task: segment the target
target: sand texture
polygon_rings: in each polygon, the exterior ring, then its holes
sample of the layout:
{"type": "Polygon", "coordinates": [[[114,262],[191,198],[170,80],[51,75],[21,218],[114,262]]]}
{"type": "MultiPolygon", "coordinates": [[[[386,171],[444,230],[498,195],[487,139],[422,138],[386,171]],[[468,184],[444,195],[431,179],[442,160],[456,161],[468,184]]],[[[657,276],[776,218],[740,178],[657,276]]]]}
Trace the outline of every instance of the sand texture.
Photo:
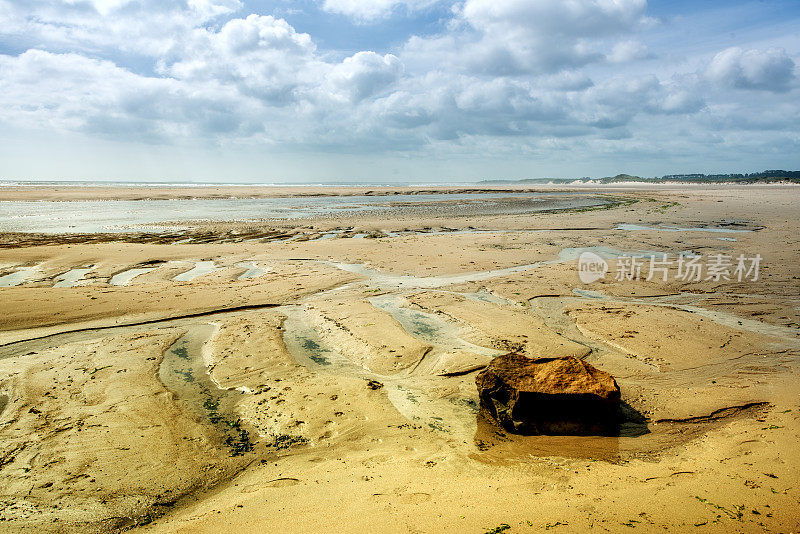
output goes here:
{"type": "MultiPolygon", "coordinates": [[[[597,190],[612,203],[601,208],[528,213],[512,202],[490,210],[451,203],[440,211],[401,207],[389,218],[369,213],[290,221],[197,222],[171,232],[69,235],[3,234],[0,238],[0,280],[14,287],[0,287],[0,522],[1,532],[355,532],[578,532],[597,531],[796,532],[800,523],[800,270],[800,196],[792,186],[597,190]],[[614,376],[620,388],[626,421],[615,436],[513,436],[479,414],[475,376],[494,358],[511,351],[530,357],[576,357],[614,376]],[[685,254],[762,256],[759,279],[614,279],[626,254],[685,254]],[[577,256],[589,250],[607,259],[606,278],[585,285],[578,277],[577,256]]],[[[1,200],[201,198],[419,193],[419,189],[140,188],[16,188],[0,191],[1,200]]]]}

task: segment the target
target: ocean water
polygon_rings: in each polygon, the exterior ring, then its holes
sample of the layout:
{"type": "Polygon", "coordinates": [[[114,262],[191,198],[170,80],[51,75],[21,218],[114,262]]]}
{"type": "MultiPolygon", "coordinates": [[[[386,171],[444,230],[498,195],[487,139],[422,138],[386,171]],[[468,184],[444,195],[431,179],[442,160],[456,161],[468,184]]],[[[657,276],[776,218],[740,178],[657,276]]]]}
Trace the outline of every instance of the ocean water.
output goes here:
{"type": "MultiPolygon", "coordinates": [[[[505,198],[530,199],[528,211],[536,211],[536,204],[542,196],[529,193],[465,193],[449,194],[431,194],[372,196],[325,196],[309,197],[197,199],[110,201],[0,201],[0,231],[14,232],[68,233],[120,232],[142,230],[149,226],[177,226],[183,221],[242,221],[268,219],[296,219],[334,215],[338,213],[383,212],[421,208],[429,209],[437,204],[461,202],[474,208],[477,203],[505,198]],[[403,203],[399,207],[393,203],[403,203]]],[[[563,200],[563,206],[543,202],[542,209],[567,208],[576,204],[575,192],[563,200]]],[[[603,204],[602,200],[583,195],[576,203],[582,206],[603,204]]],[[[547,197],[562,196],[556,193],[546,193],[547,197]]]]}

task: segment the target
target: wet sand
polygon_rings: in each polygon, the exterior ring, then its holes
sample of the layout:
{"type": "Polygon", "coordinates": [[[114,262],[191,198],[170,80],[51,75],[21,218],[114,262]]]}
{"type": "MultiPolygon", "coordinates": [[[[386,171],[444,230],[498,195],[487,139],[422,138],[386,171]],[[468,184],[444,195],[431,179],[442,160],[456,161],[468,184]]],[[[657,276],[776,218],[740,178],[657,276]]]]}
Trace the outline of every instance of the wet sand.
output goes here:
{"type": "Polygon", "coordinates": [[[268,186],[251,185],[239,186],[122,186],[109,184],[108,186],[74,186],[48,185],[44,186],[22,185],[10,185],[0,187],[0,201],[75,201],[98,200],[144,200],[257,198],[355,196],[366,195],[370,196],[419,195],[438,193],[535,192],[545,190],[570,191],[578,188],[551,187],[545,186],[534,187],[518,185],[438,186],[377,186],[373,187],[317,186],[292,186],[288,185],[268,186]]]}
{"type": "MultiPolygon", "coordinates": [[[[800,274],[799,197],[794,187],[752,187],[618,191],[610,208],[545,213],[499,212],[400,210],[390,219],[368,214],[299,221],[197,223],[176,234],[4,236],[0,253],[0,276],[15,286],[0,289],[0,531],[112,531],[124,528],[158,532],[284,531],[485,532],[508,525],[507,532],[607,530],[792,532],[800,523],[800,464],[795,451],[800,438],[800,274]],[[479,416],[474,376],[493,356],[511,351],[534,356],[577,356],[618,378],[628,419],[617,437],[520,437],[507,434],[479,416]],[[760,280],[613,280],[621,254],[685,253],[763,256],[760,280]],[[607,258],[610,271],[604,280],[585,285],[578,278],[576,257],[587,249],[607,258]]],[[[88,194],[46,189],[40,197],[88,194]]],[[[134,191],[103,191],[111,198],[130,198],[134,191]]],[[[229,191],[192,189],[210,197],[229,191]]],[[[353,188],[333,194],[365,194],[353,188]]],[[[157,194],[186,194],[156,188],[157,194]]]]}

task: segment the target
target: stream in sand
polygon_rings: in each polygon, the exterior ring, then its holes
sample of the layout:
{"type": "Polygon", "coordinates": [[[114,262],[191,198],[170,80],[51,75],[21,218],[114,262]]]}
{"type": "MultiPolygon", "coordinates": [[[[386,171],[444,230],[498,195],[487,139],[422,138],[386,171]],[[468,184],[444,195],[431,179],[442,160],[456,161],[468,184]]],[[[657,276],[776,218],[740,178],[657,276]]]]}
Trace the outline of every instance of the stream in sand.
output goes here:
{"type": "Polygon", "coordinates": [[[746,229],[737,229],[713,227],[678,227],[663,225],[652,227],[626,223],[617,225],[613,230],[641,231],[684,232],[699,232],[722,233],[744,233],[751,232],[754,230],[746,229]]]}
{"type": "Polygon", "coordinates": [[[663,254],[659,252],[646,251],[625,252],[603,246],[566,248],[561,251],[556,259],[498,269],[454,275],[445,275],[425,277],[420,277],[412,275],[397,275],[384,273],[371,268],[363,264],[353,264],[338,262],[324,262],[346,272],[358,274],[365,277],[371,286],[389,289],[431,289],[464,283],[484,281],[525,272],[548,265],[562,263],[575,260],[584,252],[593,252],[606,259],[613,259],[624,255],[629,256],[642,257],[663,254]]]}
{"type": "Polygon", "coordinates": [[[235,406],[244,394],[234,389],[224,389],[217,386],[209,375],[204,356],[205,345],[215,333],[216,325],[206,323],[190,326],[185,334],[172,344],[165,353],[159,369],[159,380],[193,411],[212,425],[223,438],[225,445],[229,447],[232,455],[240,455],[253,449],[249,434],[235,413],[235,406]]]}
{"type": "Polygon", "coordinates": [[[371,297],[367,300],[374,306],[390,314],[412,336],[431,344],[444,351],[457,351],[462,350],[483,356],[494,357],[504,353],[501,351],[476,345],[463,340],[459,336],[459,328],[455,325],[445,321],[435,315],[412,309],[403,306],[403,297],[391,294],[371,297]]]}

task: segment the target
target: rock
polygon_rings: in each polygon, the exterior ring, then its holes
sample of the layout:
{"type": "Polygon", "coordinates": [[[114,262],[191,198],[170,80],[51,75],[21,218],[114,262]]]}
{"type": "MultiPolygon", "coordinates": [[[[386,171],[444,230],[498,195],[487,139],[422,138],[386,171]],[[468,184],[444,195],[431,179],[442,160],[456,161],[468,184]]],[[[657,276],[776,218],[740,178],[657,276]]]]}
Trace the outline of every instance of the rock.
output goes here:
{"type": "Polygon", "coordinates": [[[495,420],[508,432],[521,434],[574,435],[615,435],[618,431],[620,407],[620,390],[613,377],[574,357],[533,359],[513,353],[497,357],[475,378],[481,403],[481,410],[495,420]]]}
{"type": "Polygon", "coordinates": [[[367,387],[372,390],[377,390],[383,387],[383,385],[381,382],[374,380],[369,380],[367,384],[367,387]]]}

